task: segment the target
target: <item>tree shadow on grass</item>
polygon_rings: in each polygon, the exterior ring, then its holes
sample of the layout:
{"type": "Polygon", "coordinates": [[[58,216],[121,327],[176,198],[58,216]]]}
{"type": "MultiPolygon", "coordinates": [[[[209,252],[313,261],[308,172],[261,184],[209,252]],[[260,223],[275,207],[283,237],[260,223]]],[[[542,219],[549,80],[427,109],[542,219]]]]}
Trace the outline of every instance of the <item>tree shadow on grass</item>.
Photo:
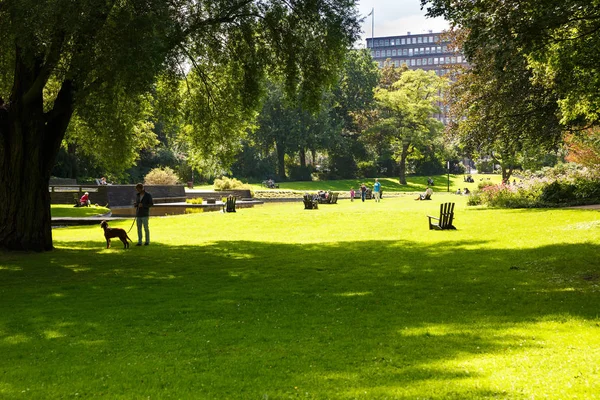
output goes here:
{"type": "Polygon", "coordinates": [[[516,396],[520,394],[478,386],[471,379],[483,379],[494,371],[468,372],[446,363],[510,351],[521,352],[543,346],[526,334],[515,333],[511,328],[559,318],[597,319],[598,268],[592,257],[600,251],[598,244],[555,245],[525,250],[495,250],[485,243],[460,242],[425,245],[409,241],[366,241],[299,245],[243,241],[219,241],[200,246],[165,246],[160,244],[127,250],[98,250],[98,242],[54,243],[65,248],[47,254],[0,254],[0,347],[4,389],[8,396],[17,398],[25,386],[31,395],[40,394],[62,373],[74,368],[82,372],[63,382],[59,393],[105,394],[116,397],[125,386],[134,397],[144,395],[150,388],[160,395],[170,393],[182,398],[205,397],[237,398],[286,397],[306,392],[315,398],[408,398],[419,396],[430,398],[516,396]]]}

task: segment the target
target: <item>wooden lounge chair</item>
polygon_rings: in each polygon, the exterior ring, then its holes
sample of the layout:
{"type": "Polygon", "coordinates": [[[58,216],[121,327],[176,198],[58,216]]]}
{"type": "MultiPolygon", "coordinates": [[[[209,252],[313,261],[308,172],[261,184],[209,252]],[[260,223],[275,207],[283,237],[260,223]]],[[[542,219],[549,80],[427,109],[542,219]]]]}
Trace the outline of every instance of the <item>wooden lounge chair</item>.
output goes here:
{"type": "Polygon", "coordinates": [[[312,195],[308,194],[305,194],[303,198],[304,206],[305,209],[318,209],[318,201],[314,199],[312,195]]]}
{"type": "Polygon", "coordinates": [[[453,221],[454,215],[453,211],[454,209],[455,203],[444,203],[440,205],[440,213],[439,218],[431,216],[428,216],[429,220],[429,229],[444,230],[453,230],[457,229],[453,225],[453,221]],[[437,223],[431,222],[436,219],[437,223]]]}
{"type": "Polygon", "coordinates": [[[236,212],[236,202],[237,198],[235,196],[231,196],[226,198],[226,200],[223,205],[223,212],[236,212]]]}
{"type": "Polygon", "coordinates": [[[330,192],[330,198],[329,196],[330,202],[330,204],[337,204],[338,196],[339,194],[336,192],[330,192]]]}

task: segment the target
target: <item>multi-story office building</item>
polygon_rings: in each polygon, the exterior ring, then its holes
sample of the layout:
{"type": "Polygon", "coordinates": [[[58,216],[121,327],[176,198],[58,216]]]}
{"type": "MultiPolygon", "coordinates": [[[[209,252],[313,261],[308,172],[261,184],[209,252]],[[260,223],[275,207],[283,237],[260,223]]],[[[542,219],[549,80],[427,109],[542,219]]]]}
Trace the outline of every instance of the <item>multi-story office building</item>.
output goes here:
{"type": "MultiPolygon", "coordinates": [[[[460,65],[467,66],[466,60],[462,54],[449,49],[449,41],[443,39],[442,33],[427,32],[429,33],[413,34],[409,32],[405,35],[371,38],[367,39],[367,48],[371,49],[372,58],[378,63],[380,68],[390,63],[398,67],[404,64],[410,69],[422,69],[428,71],[433,70],[438,76],[445,76],[453,66],[460,65]]],[[[442,113],[433,116],[445,124],[447,120],[448,105],[439,104],[442,113]]]]}
{"type": "Polygon", "coordinates": [[[448,48],[449,42],[444,40],[441,33],[433,33],[430,30],[427,34],[412,34],[409,32],[405,35],[398,36],[382,37],[367,39],[367,48],[371,49],[372,56],[378,63],[381,68],[388,62],[392,62],[397,67],[405,63],[409,69],[435,70],[438,75],[445,75],[450,67],[454,65],[467,65],[463,55],[448,48]]]}

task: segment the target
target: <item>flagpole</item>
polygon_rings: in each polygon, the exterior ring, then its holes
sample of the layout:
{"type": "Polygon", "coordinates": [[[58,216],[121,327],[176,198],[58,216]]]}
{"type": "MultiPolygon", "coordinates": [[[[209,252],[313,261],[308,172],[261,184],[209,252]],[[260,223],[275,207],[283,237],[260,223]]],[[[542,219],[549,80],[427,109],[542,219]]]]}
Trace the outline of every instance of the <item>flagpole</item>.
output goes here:
{"type": "Polygon", "coordinates": [[[372,20],[372,48],[376,47],[374,45],[374,7],[373,7],[371,12],[372,20]]]}

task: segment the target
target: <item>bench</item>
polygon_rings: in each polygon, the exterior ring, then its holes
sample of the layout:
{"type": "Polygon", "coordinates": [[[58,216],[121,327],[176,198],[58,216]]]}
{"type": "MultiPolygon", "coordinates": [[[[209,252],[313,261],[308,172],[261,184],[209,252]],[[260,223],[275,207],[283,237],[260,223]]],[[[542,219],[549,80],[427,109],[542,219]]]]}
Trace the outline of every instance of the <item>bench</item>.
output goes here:
{"type": "Polygon", "coordinates": [[[313,196],[309,194],[305,194],[303,197],[304,209],[318,209],[318,202],[313,196]]]}
{"type": "Polygon", "coordinates": [[[429,220],[429,229],[442,230],[453,230],[457,229],[453,225],[454,211],[453,213],[455,203],[444,203],[440,205],[440,212],[439,217],[428,216],[429,220]],[[437,221],[437,223],[431,221],[433,220],[437,221]]]}
{"type": "Polygon", "coordinates": [[[229,196],[223,204],[223,212],[228,212],[226,213],[232,212],[236,212],[236,202],[237,198],[234,196],[229,196]]]}

